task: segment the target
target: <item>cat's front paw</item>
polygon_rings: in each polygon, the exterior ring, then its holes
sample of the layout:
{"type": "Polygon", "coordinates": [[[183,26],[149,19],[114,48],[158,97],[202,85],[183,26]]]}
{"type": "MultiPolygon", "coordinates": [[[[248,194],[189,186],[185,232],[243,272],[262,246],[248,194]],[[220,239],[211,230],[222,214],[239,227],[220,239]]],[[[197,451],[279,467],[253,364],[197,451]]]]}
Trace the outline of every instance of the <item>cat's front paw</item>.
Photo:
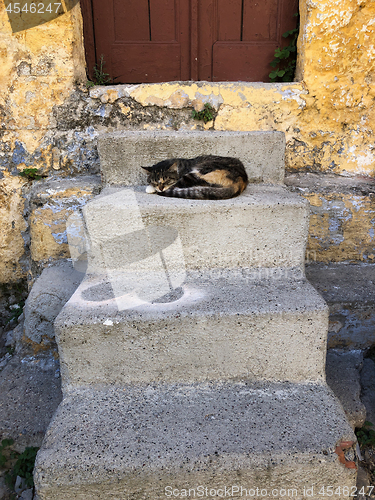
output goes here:
{"type": "Polygon", "coordinates": [[[171,189],[167,189],[163,191],[157,191],[156,195],[157,194],[159,196],[169,197],[173,196],[173,190],[171,189]]]}
{"type": "Polygon", "coordinates": [[[146,193],[150,194],[154,194],[156,192],[156,188],[154,186],[148,185],[146,188],[146,193]]]}

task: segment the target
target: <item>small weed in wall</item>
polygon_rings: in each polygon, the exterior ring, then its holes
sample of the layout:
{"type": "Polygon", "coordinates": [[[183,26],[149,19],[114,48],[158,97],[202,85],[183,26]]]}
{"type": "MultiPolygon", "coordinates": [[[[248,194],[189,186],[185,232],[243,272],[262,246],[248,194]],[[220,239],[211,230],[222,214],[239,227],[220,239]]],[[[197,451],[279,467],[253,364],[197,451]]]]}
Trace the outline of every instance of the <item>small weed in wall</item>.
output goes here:
{"type": "Polygon", "coordinates": [[[367,421],[366,421],[363,426],[362,428],[356,430],[356,434],[358,442],[360,446],[368,446],[375,447],[375,430],[371,428],[374,426],[371,422],[367,421]]]}
{"type": "Polygon", "coordinates": [[[39,172],[37,168],[25,168],[23,171],[19,172],[19,174],[20,176],[25,178],[30,181],[35,180],[39,180],[43,178],[43,177],[47,177],[47,176],[40,173],[39,172]]]}
{"type": "Polygon", "coordinates": [[[294,16],[298,18],[297,27],[284,33],[282,36],[285,38],[290,38],[289,45],[283,49],[277,48],[275,51],[273,60],[270,64],[274,69],[269,75],[271,82],[293,82],[296,68],[297,50],[297,42],[299,31],[299,14],[295,12],[294,16]]]}
{"type": "Polygon", "coordinates": [[[23,312],[23,308],[25,304],[25,302],[26,301],[22,300],[18,302],[18,303],[11,306],[10,305],[10,309],[12,309],[12,312],[7,322],[7,324],[14,320],[14,321],[18,321],[19,318],[23,312]]]}
{"type": "Polygon", "coordinates": [[[33,475],[33,471],[35,463],[36,456],[39,449],[38,447],[26,447],[23,453],[19,454],[14,452],[13,458],[16,458],[16,461],[11,471],[7,474],[5,478],[6,482],[9,487],[14,488],[15,483],[18,476],[25,480],[26,487],[31,488],[34,486],[33,475]]]}
{"type": "Polygon", "coordinates": [[[5,481],[8,487],[13,490],[18,476],[23,480],[26,488],[33,488],[34,484],[33,479],[33,471],[37,452],[39,448],[35,447],[26,447],[22,453],[19,453],[12,450],[10,448],[14,443],[13,439],[3,439],[0,445],[0,469],[4,469],[7,471],[5,475],[5,481]]]}
{"type": "Polygon", "coordinates": [[[94,65],[93,72],[93,81],[88,80],[86,83],[86,88],[90,88],[96,85],[107,85],[112,82],[112,81],[109,74],[104,71],[104,68],[105,64],[104,57],[103,53],[100,57],[100,59],[99,63],[94,65]]]}
{"type": "Polygon", "coordinates": [[[214,109],[209,103],[205,103],[207,104],[204,104],[204,108],[200,111],[192,110],[192,115],[193,119],[198,120],[202,120],[205,124],[214,119],[214,109]]]}

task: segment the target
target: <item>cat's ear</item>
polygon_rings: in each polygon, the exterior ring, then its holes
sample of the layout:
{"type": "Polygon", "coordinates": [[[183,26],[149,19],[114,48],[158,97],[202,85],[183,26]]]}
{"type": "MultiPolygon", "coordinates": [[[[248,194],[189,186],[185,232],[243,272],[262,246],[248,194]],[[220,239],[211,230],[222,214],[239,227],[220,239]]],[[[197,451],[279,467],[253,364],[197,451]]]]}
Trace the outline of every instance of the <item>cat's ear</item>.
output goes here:
{"type": "Polygon", "coordinates": [[[178,162],[174,162],[168,169],[168,171],[172,172],[176,172],[177,174],[178,170],[178,162]]]}
{"type": "Polygon", "coordinates": [[[151,172],[152,171],[152,167],[145,167],[141,166],[141,168],[148,172],[151,172]]]}

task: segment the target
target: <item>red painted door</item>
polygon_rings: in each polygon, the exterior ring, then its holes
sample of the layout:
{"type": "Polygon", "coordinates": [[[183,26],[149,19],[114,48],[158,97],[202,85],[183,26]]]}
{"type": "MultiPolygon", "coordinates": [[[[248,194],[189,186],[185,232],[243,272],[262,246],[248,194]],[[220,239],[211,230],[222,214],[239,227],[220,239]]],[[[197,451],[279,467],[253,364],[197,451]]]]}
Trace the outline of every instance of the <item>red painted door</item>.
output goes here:
{"type": "Polygon", "coordinates": [[[293,15],[298,9],[298,0],[82,0],[85,25],[86,50],[88,62],[99,61],[102,54],[105,62],[105,70],[113,79],[115,83],[142,83],[183,80],[232,81],[269,81],[268,75],[272,69],[269,64],[276,48],[285,44],[282,34],[296,26],[296,19],[293,15]],[[90,31],[90,22],[94,27],[90,31]]]}
{"type": "Polygon", "coordinates": [[[199,43],[198,62],[198,79],[213,81],[270,81],[268,76],[272,69],[269,63],[273,60],[275,49],[286,44],[282,34],[296,27],[296,18],[293,13],[298,12],[298,0],[199,0],[199,13],[198,36],[199,43]]]}
{"type": "Polygon", "coordinates": [[[189,79],[188,63],[189,53],[189,16],[188,1],[181,0],[92,0],[96,57],[98,61],[102,53],[106,65],[106,70],[116,83],[140,83],[157,82],[184,79],[189,79]]]}

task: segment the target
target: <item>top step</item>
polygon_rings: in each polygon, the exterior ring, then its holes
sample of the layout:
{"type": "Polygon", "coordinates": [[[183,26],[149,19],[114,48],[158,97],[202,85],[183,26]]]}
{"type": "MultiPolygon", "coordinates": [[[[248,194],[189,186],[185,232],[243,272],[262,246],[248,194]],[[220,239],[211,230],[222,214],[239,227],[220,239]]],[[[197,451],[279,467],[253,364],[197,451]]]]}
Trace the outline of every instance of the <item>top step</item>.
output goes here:
{"type": "Polygon", "coordinates": [[[140,167],[153,165],[162,160],[169,158],[193,158],[198,156],[211,154],[221,156],[229,156],[239,158],[245,166],[250,182],[263,182],[277,184],[283,183],[284,177],[285,136],[283,132],[264,132],[190,131],[123,131],[99,135],[98,145],[103,181],[106,185],[121,185],[126,186],[146,184],[146,176],[140,167]]]}

